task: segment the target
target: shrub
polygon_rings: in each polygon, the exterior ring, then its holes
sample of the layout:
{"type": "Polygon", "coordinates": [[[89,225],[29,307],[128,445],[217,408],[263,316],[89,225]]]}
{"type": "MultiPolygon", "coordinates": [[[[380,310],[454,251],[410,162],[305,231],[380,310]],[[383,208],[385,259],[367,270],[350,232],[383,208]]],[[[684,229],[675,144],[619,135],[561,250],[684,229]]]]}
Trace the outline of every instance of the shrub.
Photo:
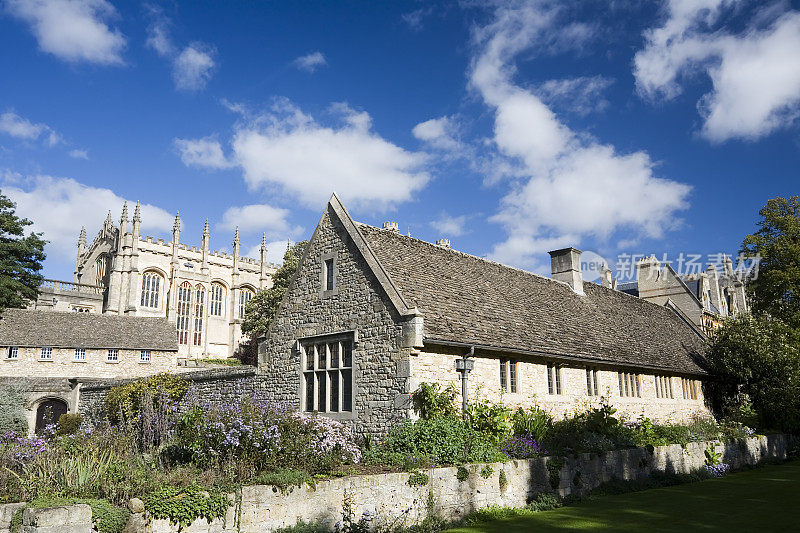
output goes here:
{"type": "Polygon", "coordinates": [[[406,421],[391,428],[382,446],[386,451],[417,456],[425,456],[440,464],[460,464],[470,462],[492,462],[499,454],[490,439],[474,430],[468,423],[456,418],[436,418],[428,420],[406,421]]]}
{"type": "Polygon", "coordinates": [[[250,479],[247,483],[276,486],[282,493],[286,493],[291,487],[295,486],[299,487],[306,483],[315,488],[315,481],[307,472],[300,470],[296,470],[285,468],[279,468],[271,472],[260,474],[254,478],[250,479]]]}
{"type": "Polygon", "coordinates": [[[481,469],[480,474],[482,478],[487,479],[493,474],[493,469],[490,465],[486,465],[481,469]]]}
{"type": "Polygon", "coordinates": [[[56,435],[71,435],[77,432],[82,422],[82,416],[79,414],[62,414],[57,423],[56,435]]]}
{"type": "Polygon", "coordinates": [[[414,411],[423,419],[427,420],[438,417],[451,417],[457,414],[456,407],[454,403],[457,393],[455,389],[452,385],[448,385],[444,390],[440,390],[440,385],[436,383],[430,384],[423,382],[411,395],[414,411]]]}
{"type": "Polygon", "coordinates": [[[339,422],[322,416],[290,412],[288,405],[254,401],[244,398],[237,402],[205,408],[195,406],[182,417],[177,426],[176,438],[178,445],[194,464],[206,468],[231,460],[250,466],[254,472],[280,467],[292,468],[313,473],[326,472],[344,463],[358,463],[362,456],[351,429],[339,422]]]}
{"type": "Polygon", "coordinates": [[[547,511],[559,508],[563,506],[563,502],[557,494],[550,492],[543,492],[537,494],[531,502],[527,505],[527,509],[538,512],[543,511],[547,511]]]}
{"type": "Polygon", "coordinates": [[[177,375],[166,373],[159,373],[144,379],[138,380],[110,389],[105,400],[105,408],[108,419],[112,422],[118,422],[124,419],[132,419],[139,414],[142,399],[149,390],[149,398],[153,400],[165,396],[173,402],[177,402],[181,400],[188,390],[189,382],[177,375]]]}
{"type": "Polygon", "coordinates": [[[552,418],[542,409],[537,406],[526,409],[520,407],[511,414],[511,420],[514,436],[525,436],[539,442],[544,438],[546,433],[552,424],[552,418]]]}
{"type": "Polygon", "coordinates": [[[25,400],[24,395],[19,387],[15,385],[3,385],[0,389],[0,434],[4,434],[8,432],[13,432],[19,435],[25,435],[28,431],[28,424],[24,409],[25,400]]]}
{"type": "Polygon", "coordinates": [[[636,446],[633,429],[624,425],[615,417],[616,409],[611,406],[606,399],[602,397],[600,406],[589,408],[586,412],[577,414],[572,417],[554,422],[542,443],[550,453],[562,455],[585,452],[600,453],[612,450],[632,447],[636,446]]]}
{"type": "Polygon", "coordinates": [[[498,443],[511,434],[512,430],[511,423],[509,419],[510,409],[502,404],[497,404],[486,401],[470,403],[468,413],[468,421],[473,430],[489,437],[494,444],[498,443]]]}
{"type": "Polygon", "coordinates": [[[407,482],[408,486],[423,486],[428,484],[429,480],[429,476],[422,472],[417,471],[411,473],[407,482]]]}
{"type": "Polygon", "coordinates": [[[457,470],[456,478],[461,482],[466,481],[469,477],[469,470],[463,466],[459,466],[457,470]]]}
{"type": "Polygon", "coordinates": [[[169,519],[170,523],[182,527],[186,527],[199,518],[205,518],[210,522],[216,518],[223,517],[230,504],[226,495],[214,490],[207,490],[194,484],[184,487],[161,487],[151,492],[145,499],[145,508],[155,519],[169,519]]]}

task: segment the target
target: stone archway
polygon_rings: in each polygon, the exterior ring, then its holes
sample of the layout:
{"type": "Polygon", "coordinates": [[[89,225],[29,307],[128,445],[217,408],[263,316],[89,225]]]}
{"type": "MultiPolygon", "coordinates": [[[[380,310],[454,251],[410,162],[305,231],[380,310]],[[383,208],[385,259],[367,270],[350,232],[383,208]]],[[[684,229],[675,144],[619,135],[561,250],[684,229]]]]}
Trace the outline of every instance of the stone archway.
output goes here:
{"type": "Polygon", "coordinates": [[[61,415],[68,413],[68,406],[66,402],[59,399],[51,398],[43,401],[37,407],[36,415],[35,432],[38,434],[42,432],[46,426],[57,422],[61,415]]]}

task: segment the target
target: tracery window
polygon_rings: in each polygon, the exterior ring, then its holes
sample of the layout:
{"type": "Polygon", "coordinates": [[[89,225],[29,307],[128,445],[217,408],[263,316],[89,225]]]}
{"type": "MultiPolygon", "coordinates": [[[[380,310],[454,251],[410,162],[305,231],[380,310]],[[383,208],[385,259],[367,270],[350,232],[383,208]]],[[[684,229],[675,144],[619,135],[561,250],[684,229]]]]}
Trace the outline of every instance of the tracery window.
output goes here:
{"type": "Polygon", "coordinates": [[[239,313],[239,319],[244,318],[246,306],[248,302],[253,298],[254,292],[249,289],[243,288],[240,290],[239,313]]]}
{"type": "Polygon", "coordinates": [[[192,297],[192,288],[189,282],[184,282],[179,286],[177,298],[177,324],[178,340],[179,344],[188,344],[189,334],[190,320],[192,297]]]}
{"type": "Polygon", "coordinates": [[[224,309],[225,287],[221,284],[216,282],[211,285],[210,306],[210,314],[214,316],[222,316],[224,309]]]}
{"type": "Polygon", "coordinates": [[[201,346],[202,344],[203,322],[204,312],[205,288],[201,285],[197,285],[195,290],[194,311],[194,327],[193,344],[196,346],[201,346]]]}
{"type": "Polygon", "coordinates": [[[95,284],[100,287],[105,287],[105,282],[107,273],[108,265],[108,254],[101,254],[96,261],[95,266],[95,284]]]}
{"type": "Polygon", "coordinates": [[[143,307],[157,309],[159,306],[159,302],[161,285],[161,275],[152,271],[150,272],[145,272],[142,277],[142,286],[140,304],[143,307]]]}

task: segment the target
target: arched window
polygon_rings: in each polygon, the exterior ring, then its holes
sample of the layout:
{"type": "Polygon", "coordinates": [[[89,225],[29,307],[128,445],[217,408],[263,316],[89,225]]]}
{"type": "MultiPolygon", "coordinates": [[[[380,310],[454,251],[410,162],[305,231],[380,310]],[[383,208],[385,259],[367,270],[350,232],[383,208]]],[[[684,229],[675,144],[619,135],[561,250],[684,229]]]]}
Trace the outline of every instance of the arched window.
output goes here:
{"type": "Polygon", "coordinates": [[[193,344],[196,346],[201,346],[202,344],[203,322],[204,312],[205,288],[201,285],[197,285],[195,291],[194,316],[194,327],[193,344]]]}
{"type": "Polygon", "coordinates": [[[244,318],[246,306],[248,302],[252,299],[254,293],[251,289],[243,288],[240,290],[239,313],[239,318],[244,318]]]}
{"type": "Polygon", "coordinates": [[[140,306],[148,308],[157,309],[159,306],[161,284],[161,275],[153,271],[149,272],[145,272],[142,277],[142,284],[140,306]]]}
{"type": "Polygon", "coordinates": [[[96,261],[95,266],[95,285],[101,287],[105,287],[106,278],[108,266],[108,256],[105,254],[101,254],[96,261]]]}
{"type": "Polygon", "coordinates": [[[221,283],[213,282],[211,288],[210,314],[214,316],[222,316],[224,311],[225,288],[221,283]]]}
{"type": "Polygon", "coordinates": [[[185,282],[180,285],[178,290],[177,311],[177,324],[178,340],[179,344],[188,344],[188,338],[189,332],[192,297],[192,288],[189,282],[185,282]]]}

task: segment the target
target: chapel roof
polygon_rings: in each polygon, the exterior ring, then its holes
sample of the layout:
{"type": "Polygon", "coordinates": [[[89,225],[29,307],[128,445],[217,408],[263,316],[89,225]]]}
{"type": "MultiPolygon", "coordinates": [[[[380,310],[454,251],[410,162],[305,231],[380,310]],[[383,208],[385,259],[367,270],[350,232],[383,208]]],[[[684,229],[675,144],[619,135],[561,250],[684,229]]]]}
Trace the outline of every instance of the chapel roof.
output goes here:
{"type": "Polygon", "coordinates": [[[705,344],[702,335],[673,310],[624,293],[589,282],[584,283],[585,296],[577,294],[565,283],[369,225],[356,223],[357,228],[403,300],[410,306],[416,306],[424,318],[424,337],[426,342],[456,342],[497,349],[554,356],[591,362],[649,368],[691,374],[705,374],[700,365],[705,344]]]}
{"type": "Polygon", "coordinates": [[[5,309],[0,312],[0,346],[13,346],[104,349],[108,348],[142,350],[177,351],[177,337],[175,325],[170,323],[166,318],[127,316],[88,313],[47,311],[28,309],[5,309]]]}

